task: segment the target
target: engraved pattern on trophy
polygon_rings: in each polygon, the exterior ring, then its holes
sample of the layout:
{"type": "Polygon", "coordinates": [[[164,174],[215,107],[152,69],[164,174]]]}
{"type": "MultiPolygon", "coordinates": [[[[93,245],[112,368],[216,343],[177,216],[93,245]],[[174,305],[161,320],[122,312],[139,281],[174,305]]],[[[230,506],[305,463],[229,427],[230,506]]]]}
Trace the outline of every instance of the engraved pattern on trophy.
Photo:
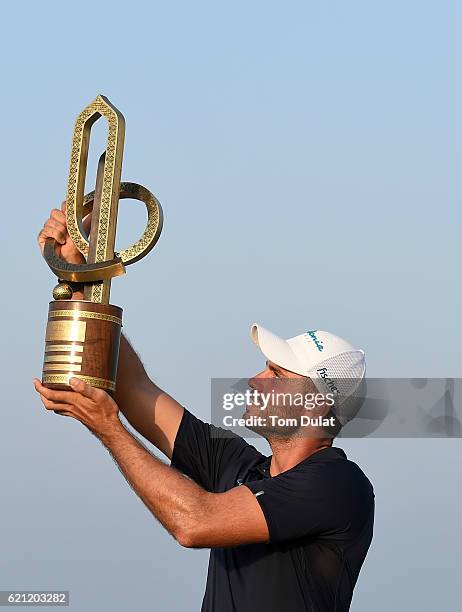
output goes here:
{"type": "MultiPolygon", "coordinates": [[[[121,182],[120,189],[119,199],[132,199],[142,201],[145,205],[147,210],[148,218],[146,227],[140,239],[130,246],[115,254],[114,262],[120,260],[124,266],[134,263],[146,255],[155,245],[161,233],[163,222],[163,216],[160,204],[155,196],[146,188],[138,184],[130,182],[121,182]]],[[[83,216],[92,211],[95,191],[92,191],[84,197],[84,211],[83,216]]]]}
{"type": "MultiPolygon", "coordinates": [[[[76,120],[72,145],[70,168],[68,182],[66,215],[69,235],[81,252],[86,255],[88,263],[100,263],[114,258],[115,235],[125,132],[125,121],[122,114],[103,96],[98,96],[95,100],[85,108],[76,120]],[[91,248],[83,236],[81,211],[83,206],[83,197],[91,128],[100,117],[107,118],[108,128],[105,156],[99,176],[100,186],[100,195],[97,208],[97,218],[93,217],[93,223],[98,225],[91,248]],[[87,258],[91,251],[91,259],[87,258]]],[[[109,303],[110,279],[105,279],[87,288],[85,298],[98,303],[109,303]]]]}
{"type": "Polygon", "coordinates": [[[135,183],[120,182],[125,132],[124,116],[103,96],[98,97],[79,114],[74,127],[66,202],[66,219],[69,236],[87,261],[82,264],[69,264],[56,255],[56,242],[50,238],[46,240],[43,257],[60,282],[53,290],[54,302],[50,302],[46,337],[42,381],[47,387],[69,389],[69,377],[76,376],[97,387],[114,393],[122,322],[122,308],[109,304],[111,279],[125,273],[125,266],[140,260],[154,247],[160,236],[163,222],[162,209],[157,199],[148,189],[135,183]],[[141,237],[133,244],[119,253],[114,253],[118,206],[119,200],[126,198],[138,200],[145,204],[147,211],[147,225],[141,237]],[[101,116],[109,122],[106,149],[100,157],[94,191],[84,196],[84,191],[91,127],[101,116]],[[73,288],[70,283],[79,283],[84,295],[84,300],[72,300],[73,288]],[[91,212],[92,216],[90,235],[86,237],[83,228],[83,218],[91,212]]]}

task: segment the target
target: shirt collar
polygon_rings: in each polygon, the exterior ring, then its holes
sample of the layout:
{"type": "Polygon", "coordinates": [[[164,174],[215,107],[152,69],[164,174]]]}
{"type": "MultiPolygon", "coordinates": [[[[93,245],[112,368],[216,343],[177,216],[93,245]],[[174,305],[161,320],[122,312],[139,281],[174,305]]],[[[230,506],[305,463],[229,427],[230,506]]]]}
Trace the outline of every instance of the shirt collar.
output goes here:
{"type": "MultiPolygon", "coordinates": [[[[330,446],[319,450],[303,460],[298,464],[289,469],[296,469],[297,467],[310,462],[318,460],[324,460],[347,459],[346,454],[342,448],[330,446]]],[[[268,456],[262,458],[264,459],[253,468],[264,477],[270,477],[270,468],[272,455],[268,456]]]]}

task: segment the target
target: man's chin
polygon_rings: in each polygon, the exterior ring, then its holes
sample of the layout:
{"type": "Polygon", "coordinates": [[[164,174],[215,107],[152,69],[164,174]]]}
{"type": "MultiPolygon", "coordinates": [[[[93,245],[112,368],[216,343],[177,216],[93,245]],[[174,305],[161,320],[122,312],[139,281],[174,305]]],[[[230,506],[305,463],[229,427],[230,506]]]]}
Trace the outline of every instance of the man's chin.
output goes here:
{"type": "Polygon", "coordinates": [[[245,428],[267,439],[280,437],[285,439],[296,435],[298,428],[290,427],[273,426],[270,421],[267,414],[261,411],[260,408],[251,406],[246,408],[241,418],[246,419],[245,428]]]}
{"type": "Polygon", "coordinates": [[[258,407],[247,406],[243,413],[241,418],[245,419],[245,428],[266,438],[267,429],[266,425],[261,422],[262,412],[258,407]]]}
{"type": "Polygon", "coordinates": [[[270,438],[274,438],[280,436],[285,437],[284,432],[278,430],[279,428],[272,426],[270,421],[266,412],[263,412],[259,407],[248,406],[244,412],[241,418],[245,419],[245,423],[244,427],[250,431],[252,431],[260,436],[267,439],[270,438]]]}

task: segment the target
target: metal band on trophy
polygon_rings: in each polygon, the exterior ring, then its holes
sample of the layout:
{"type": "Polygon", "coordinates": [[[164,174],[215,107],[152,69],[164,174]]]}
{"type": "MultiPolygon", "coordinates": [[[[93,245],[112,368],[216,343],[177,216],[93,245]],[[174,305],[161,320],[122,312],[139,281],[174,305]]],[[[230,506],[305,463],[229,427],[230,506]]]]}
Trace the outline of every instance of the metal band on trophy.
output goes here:
{"type": "Polygon", "coordinates": [[[161,206],[153,194],[141,185],[121,181],[121,175],[125,130],[125,118],[103,95],[98,97],[78,115],[74,128],[66,202],[66,219],[69,236],[87,261],[82,264],[69,264],[56,255],[56,240],[47,238],[43,257],[60,282],[53,291],[54,302],[50,302],[45,342],[45,352],[42,381],[45,386],[56,389],[71,389],[68,385],[69,378],[75,376],[96,387],[102,388],[111,393],[115,392],[115,386],[122,319],[122,309],[109,303],[112,278],[124,274],[126,266],[142,258],[154,247],[161,233],[163,220],[161,206]],[[146,204],[148,218],[146,228],[140,239],[128,248],[118,253],[114,252],[119,198],[138,199],[146,204]],[[99,160],[94,191],[84,196],[85,180],[91,128],[100,117],[105,117],[108,123],[107,147],[99,160]],[[73,291],[72,283],[83,283],[84,300],[72,300],[73,291]],[[92,212],[91,234],[86,238],[82,222],[92,212]]]}

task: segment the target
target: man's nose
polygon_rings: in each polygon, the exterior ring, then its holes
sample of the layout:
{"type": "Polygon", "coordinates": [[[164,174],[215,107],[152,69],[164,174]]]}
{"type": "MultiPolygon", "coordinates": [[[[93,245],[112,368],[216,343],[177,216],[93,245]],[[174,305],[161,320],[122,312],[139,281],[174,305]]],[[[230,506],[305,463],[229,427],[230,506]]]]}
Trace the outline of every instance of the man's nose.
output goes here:
{"type": "Polygon", "coordinates": [[[262,390],[265,385],[265,381],[272,376],[269,370],[265,369],[265,370],[257,374],[250,379],[249,379],[248,383],[250,387],[258,391],[262,391],[262,390]]]}

